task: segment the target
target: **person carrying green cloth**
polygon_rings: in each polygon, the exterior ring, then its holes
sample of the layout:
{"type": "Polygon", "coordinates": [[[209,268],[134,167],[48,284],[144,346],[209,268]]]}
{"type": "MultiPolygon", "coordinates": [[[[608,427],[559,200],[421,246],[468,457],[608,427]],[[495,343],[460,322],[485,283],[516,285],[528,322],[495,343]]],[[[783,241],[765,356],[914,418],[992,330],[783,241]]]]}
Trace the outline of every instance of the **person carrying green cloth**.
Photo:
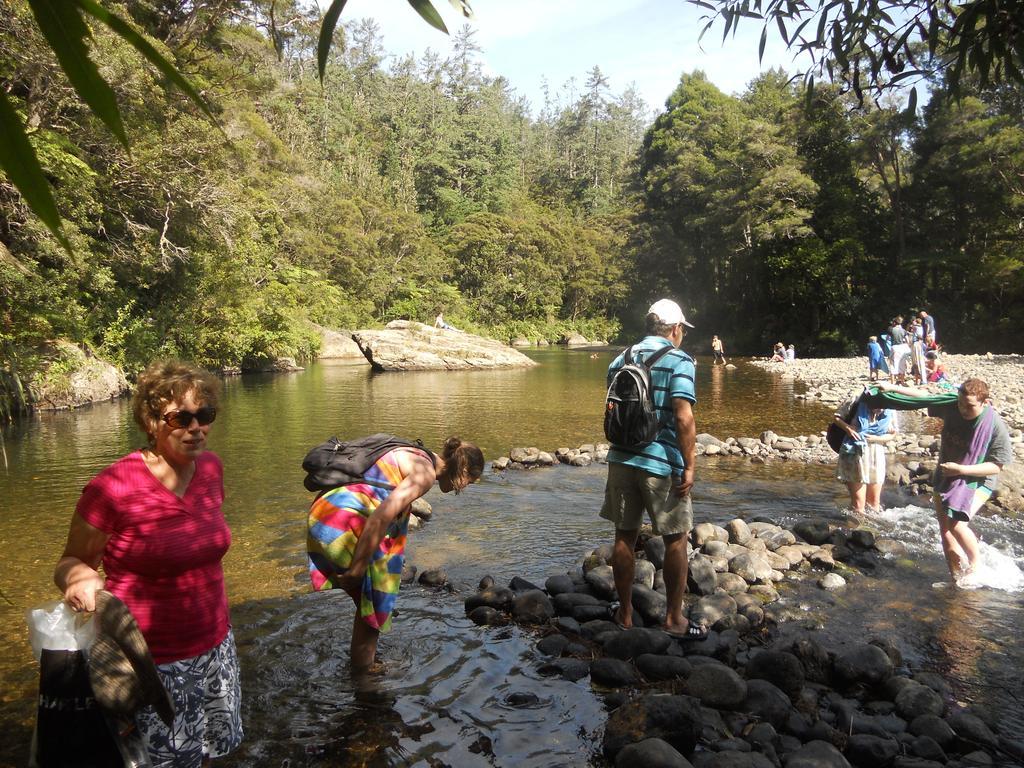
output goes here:
{"type": "Polygon", "coordinates": [[[976,377],[964,381],[955,396],[950,393],[934,394],[926,390],[881,383],[866,398],[878,398],[895,408],[927,407],[929,415],[943,419],[939,460],[933,478],[935,505],[943,550],[953,581],[963,587],[977,586],[973,575],[978,559],[978,540],[968,523],[987,501],[998,485],[998,476],[1003,466],[1013,462],[1013,450],[1006,425],[990,404],[988,383],[976,377]]]}

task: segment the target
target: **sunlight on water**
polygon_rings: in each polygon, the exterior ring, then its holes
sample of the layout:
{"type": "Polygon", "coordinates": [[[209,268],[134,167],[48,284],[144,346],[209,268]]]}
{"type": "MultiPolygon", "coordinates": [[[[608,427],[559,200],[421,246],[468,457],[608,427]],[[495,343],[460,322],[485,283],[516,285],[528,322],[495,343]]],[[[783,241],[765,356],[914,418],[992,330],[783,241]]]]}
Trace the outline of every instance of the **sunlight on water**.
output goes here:
{"type": "MultiPolygon", "coordinates": [[[[1004,518],[976,518],[972,525],[980,537],[979,558],[975,572],[957,581],[958,586],[965,589],[991,588],[1008,592],[1024,591],[1024,572],[1018,546],[1004,538],[1010,529],[1010,521],[1004,518]]],[[[910,551],[921,553],[942,553],[937,522],[934,509],[913,505],[885,508],[869,517],[872,523],[888,525],[891,529],[890,535],[902,541],[910,551]]],[[[935,586],[945,586],[944,581],[935,586]]]]}

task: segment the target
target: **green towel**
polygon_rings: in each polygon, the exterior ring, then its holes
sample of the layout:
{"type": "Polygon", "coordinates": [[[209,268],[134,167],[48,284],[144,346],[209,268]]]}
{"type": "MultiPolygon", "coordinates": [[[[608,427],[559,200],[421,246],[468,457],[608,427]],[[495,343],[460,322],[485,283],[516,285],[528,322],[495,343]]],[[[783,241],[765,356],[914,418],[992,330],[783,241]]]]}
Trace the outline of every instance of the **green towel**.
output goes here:
{"type": "Polygon", "coordinates": [[[914,397],[887,391],[879,391],[877,387],[869,387],[863,396],[862,401],[872,408],[888,408],[896,410],[913,410],[936,406],[955,404],[957,400],[957,392],[946,392],[925,397],[914,397]]]}

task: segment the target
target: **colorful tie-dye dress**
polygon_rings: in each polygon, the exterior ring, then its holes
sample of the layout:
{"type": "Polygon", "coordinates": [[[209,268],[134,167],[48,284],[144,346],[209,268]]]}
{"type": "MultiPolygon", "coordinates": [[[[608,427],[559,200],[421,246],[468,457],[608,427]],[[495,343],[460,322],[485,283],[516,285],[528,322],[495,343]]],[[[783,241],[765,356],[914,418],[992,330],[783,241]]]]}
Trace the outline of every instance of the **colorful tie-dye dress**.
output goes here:
{"type": "MultiPolygon", "coordinates": [[[[364,475],[365,479],[380,484],[359,483],[342,486],[325,493],[314,501],[308,519],[307,549],[312,587],[317,591],[338,587],[336,580],[350,565],[354,551],[367,519],[388,497],[403,478],[397,462],[397,453],[411,449],[396,449],[382,456],[364,475]]],[[[369,625],[384,633],[391,628],[391,616],[400,586],[409,519],[409,509],[405,509],[390,525],[369,563],[363,583],[359,614],[369,625]]],[[[426,456],[422,450],[413,452],[426,456]]]]}

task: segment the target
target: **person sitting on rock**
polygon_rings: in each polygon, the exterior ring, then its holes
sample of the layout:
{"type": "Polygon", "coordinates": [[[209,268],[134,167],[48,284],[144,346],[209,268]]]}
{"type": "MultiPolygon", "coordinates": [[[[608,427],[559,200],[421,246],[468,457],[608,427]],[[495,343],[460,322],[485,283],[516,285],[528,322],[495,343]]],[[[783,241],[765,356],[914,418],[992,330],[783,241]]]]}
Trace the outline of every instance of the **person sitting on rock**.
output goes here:
{"type": "Polygon", "coordinates": [[[774,345],[773,354],[771,358],[772,362],[786,362],[786,349],[782,342],[778,342],[774,345]]]}
{"type": "Polygon", "coordinates": [[[434,327],[440,329],[456,331],[457,329],[446,322],[443,317],[443,313],[439,312],[435,319],[434,327]]]}
{"type": "MultiPolygon", "coordinates": [[[[928,407],[928,415],[943,419],[939,459],[933,477],[934,494],[933,499],[939,525],[942,547],[952,579],[961,587],[974,587],[978,584],[974,573],[979,557],[978,539],[968,524],[989,499],[998,486],[998,477],[1003,467],[1013,461],[1013,448],[1006,425],[990,403],[988,383],[978,378],[969,378],[960,385],[956,404],[928,407]]],[[[933,397],[933,393],[923,389],[880,383],[879,389],[919,398],[933,397]]]]}
{"type": "Polygon", "coordinates": [[[925,353],[925,359],[926,379],[928,384],[936,384],[949,383],[950,379],[944,367],[939,360],[938,352],[934,350],[930,350],[925,353]]]}

